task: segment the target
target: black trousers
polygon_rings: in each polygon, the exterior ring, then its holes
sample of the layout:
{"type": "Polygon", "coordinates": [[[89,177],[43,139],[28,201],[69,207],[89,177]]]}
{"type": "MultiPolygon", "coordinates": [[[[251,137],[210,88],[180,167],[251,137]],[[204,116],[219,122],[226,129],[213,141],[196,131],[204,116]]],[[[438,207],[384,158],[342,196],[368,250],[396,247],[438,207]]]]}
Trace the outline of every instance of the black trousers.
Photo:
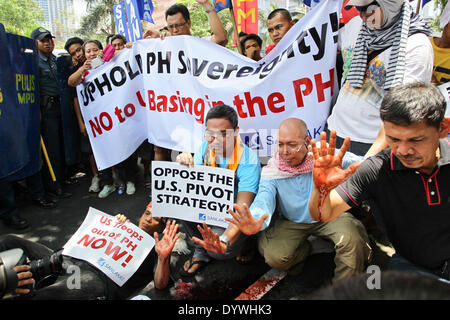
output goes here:
{"type": "Polygon", "coordinates": [[[41,107],[41,133],[56,180],[55,182],[52,180],[48,165],[43,155],[44,164],[42,170],[42,174],[45,190],[48,191],[53,192],[61,188],[61,183],[65,178],[66,165],[65,164],[64,141],[61,112],[61,107],[59,101],[45,106],[41,107]]]}

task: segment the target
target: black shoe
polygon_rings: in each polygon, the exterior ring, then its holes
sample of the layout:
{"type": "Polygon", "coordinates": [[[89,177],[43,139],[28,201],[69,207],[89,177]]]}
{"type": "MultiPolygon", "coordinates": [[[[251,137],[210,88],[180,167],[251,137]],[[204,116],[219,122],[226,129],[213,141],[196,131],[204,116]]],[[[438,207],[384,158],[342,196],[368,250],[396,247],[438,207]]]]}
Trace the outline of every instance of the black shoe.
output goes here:
{"type": "Polygon", "coordinates": [[[76,178],[70,177],[72,178],[67,179],[64,181],[63,182],[64,185],[75,185],[80,183],[80,181],[76,178]]]}
{"type": "Polygon", "coordinates": [[[49,209],[55,208],[56,206],[56,202],[52,201],[53,200],[48,200],[43,197],[44,198],[34,199],[33,200],[34,204],[42,208],[49,209]]]}
{"type": "Polygon", "coordinates": [[[13,217],[5,218],[4,220],[4,224],[9,227],[19,230],[27,228],[29,225],[28,221],[18,216],[11,216],[13,217]]]}
{"type": "Polygon", "coordinates": [[[67,192],[63,192],[62,189],[58,189],[55,191],[51,192],[47,192],[47,194],[51,197],[61,199],[68,198],[72,196],[72,194],[67,192]]]}

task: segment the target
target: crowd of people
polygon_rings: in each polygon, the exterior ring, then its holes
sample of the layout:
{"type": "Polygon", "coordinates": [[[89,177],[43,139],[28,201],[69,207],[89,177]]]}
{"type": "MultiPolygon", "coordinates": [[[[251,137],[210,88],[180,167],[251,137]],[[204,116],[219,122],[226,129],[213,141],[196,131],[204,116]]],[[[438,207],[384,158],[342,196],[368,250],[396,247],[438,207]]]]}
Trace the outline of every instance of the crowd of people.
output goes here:
{"type": "MultiPolygon", "coordinates": [[[[338,52],[342,57],[342,68],[337,68],[341,81],[338,94],[327,121],[327,129],[320,135],[320,144],[309,136],[307,124],[302,119],[294,118],[285,119],[278,128],[277,149],[266,165],[262,165],[256,153],[239,139],[239,120],[235,109],[224,104],[210,109],[205,118],[205,140],[195,153],[180,152],[175,161],[185,166],[200,165],[227,168],[235,173],[235,197],[228,228],[196,224],[186,221],[165,221],[151,217],[151,203],[142,216],[139,226],[157,239],[154,249],[123,291],[108,280],[94,272],[100,286],[87,297],[125,298],[154,279],[157,289],[168,286],[170,271],[168,258],[178,237],[178,223],[182,224],[185,231],[195,244],[194,252],[181,271],[184,276],[193,276],[214,259],[225,260],[235,258],[245,262],[258,252],[270,267],[286,271],[290,274],[299,274],[311,252],[310,235],[327,239],[334,244],[335,256],[334,284],[353,278],[361,274],[372,260],[372,249],[364,220],[352,209],[364,207],[363,214],[372,216],[396,249],[389,268],[397,271],[410,272],[445,282],[450,280],[450,153],[450,118],[445,117],[446,103],[442,93],[435,87],[449,80],[450,60],[450,3],[444,10],[440,20],[443,31],[441,38],[432,37],[429,27],[406,0],[351,0],[345,4],[353,7],[360,13],[344,25],[340,25],[338,52]],[[158,240],[158,232],[167,229],[162,239],[158,240]]],[[[89,192],[98,193],[98,198],[105,198],[115,191],[131,195],[135,194],[138,159],[142,161],[146,185],[150,187],[150,160],[170,161],[170,150],[145,142],[126,161],[98,172],[74,88],[81,83],[97,62],[106,63],[115,55],[131,45],[122,35],[112,35],[104,46],[97,40],[83,40],[77,37],[67,40],[65,48],[70,56],[71,72],[67,79],[71,107],[80,133],[80,151],[89,156],[91,182],[89,192]]],[[[38,43],[41,128],[56,179],[51,179],[47,167],[25,180],[35,204],[45,208],[54,208],[57,203],[51,199],[70,197],[63,185],[77,183],[65,160],[59,97],[60,93],[56,72],[53,37],[49,31],[38,27],[31,35],[38,43]]],[[[279,42],[295,23],[288,10],[280,8],[270,13],[266,22],[268,33],[274,44],[263,53],[261,36],[254,34],[239,33],[239,43],[243,55],[258,62],[279,42]]],[[[158,38],[191,34],[191,22],[188,8],[176,3],[165,12],[167,27],[157,32],[148,29],[143,38],[158,38]]],[[[0,181],[3,218],[7,226],[19,229],[29,226],[15,208],[13,182],[0,181]]],[[[207,39],[223,47],[227,44],[226,31],[209,0],[196,0],[208,15],[212,33],[207,39]]],[[[4,249],[19,245],[30,248],[34,245],[10,237],[1,240],[4,249]]],[[[41,298],[59,292],[50,286],[41,298]]],[[[119,221],[126,222],[126,217],[118,216],[119,221]]]]}

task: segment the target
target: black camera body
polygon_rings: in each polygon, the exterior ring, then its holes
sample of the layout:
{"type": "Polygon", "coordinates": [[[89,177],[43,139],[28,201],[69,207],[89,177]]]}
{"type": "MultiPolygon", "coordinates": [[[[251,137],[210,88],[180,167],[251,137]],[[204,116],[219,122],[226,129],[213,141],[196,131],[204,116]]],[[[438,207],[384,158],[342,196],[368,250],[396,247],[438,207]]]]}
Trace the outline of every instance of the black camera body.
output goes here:
{"type": "Polygon", "coordinates": [[[38,289],[54,283],[56,279],[63,271],[63,261],[62,250],[56,252],[50,256],[31,261],[25,256],[22,249],[18,248],[0,252],[0,298],[2,298],[6,293],[14,291],[16,289],[18,282],[18,278],[17,273],[12,269],[16,266],[23,265],[29,265],[32,277],[35,281],[32,286],[27,286],[28,289],[38,289]]]}
{"type": "Polygon", "coordinates": [[[18,281],[17,273],[13,269],[16,265],[26,264],[26,258],[23,253],[23,249],[12,249],[6,251],[0,252],[0,298],[2,298],[7,292],[11,292],[17,287],[18,281]]]}

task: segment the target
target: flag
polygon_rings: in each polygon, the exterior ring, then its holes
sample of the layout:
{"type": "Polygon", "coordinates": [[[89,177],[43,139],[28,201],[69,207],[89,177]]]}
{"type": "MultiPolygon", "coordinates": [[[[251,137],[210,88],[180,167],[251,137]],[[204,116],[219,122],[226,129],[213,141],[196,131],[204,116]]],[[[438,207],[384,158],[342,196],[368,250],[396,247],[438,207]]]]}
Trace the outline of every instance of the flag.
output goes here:
{"type": "Polygon", "coordinates": [[[137,0],[126,0],[125,3],[125,7],[128,20],[128,27],[130,34],[130,41],[133,42],[137,40],[142,39],[143,33],[142,34],[142,29],[140,21],[140,17],[138,7],[137,0]]]}
{"type": "Polygon", "coordinates": [[[119,2],[119,3],[113,6],[114,15],[117,33],[118,33],[124,36],[127,40],[128,41],[130,41],[126,19],[125,13],[124,10],[123,2],[119,2]]]}
{"type": "Polygon", "coordinates": [[[142,20],[150,22],[154,24],[155,23],[152,17],[152,16],[154,9],[153,5],[152,0],[137,0],[138,9],[140,18],[140,20],[142,20]]]}
{"type": "Polygon", "coordinates": [[[215,7],[215,11],[218,12],[224,9],[228,8],[232,8],[232,0],[211,0],[211,2],[214,6],[215,7]]]}
{"type": "Polygon", "coordinates": [[[321,1],[319,0],[303,0],[303,3],[308,6],[310,7],[314,7],[316,5],[321,1]]]}
{"type": "Polygon", "coordinates": [[[432,0],[422,0],[422,7],[424,7],[427,3],[431,1],[432,0]]]}

